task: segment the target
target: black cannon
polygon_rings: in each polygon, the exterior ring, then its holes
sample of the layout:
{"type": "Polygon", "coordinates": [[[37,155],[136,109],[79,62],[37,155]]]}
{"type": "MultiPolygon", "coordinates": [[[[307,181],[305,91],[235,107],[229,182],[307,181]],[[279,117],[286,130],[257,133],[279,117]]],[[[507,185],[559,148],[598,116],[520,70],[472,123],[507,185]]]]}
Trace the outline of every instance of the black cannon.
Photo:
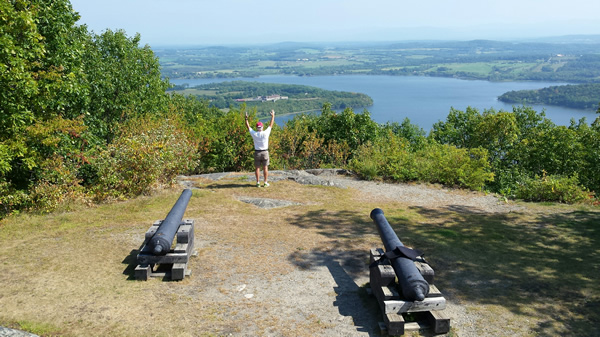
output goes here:
{"type": "Polygon", "coordinates": [[[192,194],[191,189],[185,189],[182,193],[179,198],[166,217],[162,222],[150,240],[147,245],[153,255],[166,255],[170,250],[175,236],[182,221],[183,216],[192,194]]]}
{"type": "Polygon", "coordinates": [[[429,284],[423,277],[415,265],[413,261],[420,253],[404,246],[386,219],[383,210],[376,208],[369,215],[376,225],[386,251],[385,257],[389,258],[392,266],[395,272],[403,294],[407,301],[423,301],[429,292],[429,284]]]}

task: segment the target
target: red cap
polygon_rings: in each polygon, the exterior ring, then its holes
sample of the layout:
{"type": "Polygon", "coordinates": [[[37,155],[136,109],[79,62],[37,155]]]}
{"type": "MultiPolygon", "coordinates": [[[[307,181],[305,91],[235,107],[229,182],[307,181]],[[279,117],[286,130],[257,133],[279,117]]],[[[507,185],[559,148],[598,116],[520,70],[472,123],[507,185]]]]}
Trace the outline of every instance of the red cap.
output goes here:
{"type": "Polygon", "coordinates": [[[256,125],[258,129],[258,127],[263,127],[263,123],[259,121],[259,123],[258,121],[256,125]]]}

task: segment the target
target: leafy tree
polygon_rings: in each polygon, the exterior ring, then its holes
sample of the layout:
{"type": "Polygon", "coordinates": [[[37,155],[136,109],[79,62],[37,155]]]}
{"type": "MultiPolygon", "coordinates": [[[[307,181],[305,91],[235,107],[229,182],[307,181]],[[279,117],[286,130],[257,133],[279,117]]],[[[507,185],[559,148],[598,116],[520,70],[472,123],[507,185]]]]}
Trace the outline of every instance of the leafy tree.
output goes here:
{"type": "MultiPolygon", "coordinates": [[[[38,31],[35,22],[35,13],[29,9],[30,1],[1,1],[0,6],[0,64],[0,129],[4,130],[0,134],[0,139],[4,144],[7,153],[5,157],[9,162],[16,154],[15,144],[6,144],[11,139],[34,121],[34,110],[29,104],[38,92],[35,70],[39,67],[39,60],[44,54],[44,48],[42,43],[43,37],[38,31]]],[[[10,166],[5,162],[0,167],[4,167],[3,172],[10,170],[10,166]]]]}
{"type": "Polygon", "coordinates": [[[451,108],[445,122],[443,121],[438,122],[433,125],[430,135],[433,139],[443,144],[452,144],[460,148],[474,147],[474,144],[472,139],[475,134],[476,126],[479,124],[482,117],[477,109],[468,106],[465,112],[451,108]]]}
{"type": "Polygon", "coordinates": [[[47,1],[43,0],[13,0],[0,2],[0,130],[0,213],[9,213],[14,210],[32,208],[52,208],[81,191],[79,184],[88,184],[95,173],[88,162],[95,152],[114,138],[117,124],[139,116],[169,116],[169,97],[164,93],[169,83],[161,79],[158,61],[149,47],[139,47],[139,35],[129,39],[123,31],[108,31],[98,36],[89,33],[86,27],[76,25],[79,16],[72,8],[68,0],[47,1]]]}
{"type": "Polygon", "coordinates": [[[420,127],[411,123],[409,118],[405,118],[401,124],[395,122],[391,123],[387,123],[383,128],[385,130],[389,129],[395,134],[404,138],[410,142],[412,150],[416,150],[422,148],[426,144],[427,140],[426,136],[426,132],[420,127]]]}
{"type": "Polygon", "coordinates": [[[82,66],[83,60],[83,54],[89,42],[89,34],[86,27],[75,25],[80,17],[72,8],[70,2],[66,0],[52,1],[37,0],[31,2],[34,9],[39,11],[35,21],[39,32],[43,37],[42,41],[45,51],[44,57],[40,59],[39,69],[37,70],[39,92],[37,96],[40,101],[36,113],[37,118],[52,118],[57,115],[67,118],[76,118],[82,114],[89,98],[85,81],[84,70],[82,66]]]}
{"type": "Polygon", "coordinates": [[[354,113],[352,109],[348,108],[344,109],[341,113],[337,113],[331,109],[331,105],[327,103],[323,105],[321,115],[315,119],[315,123],[311,129],[317,131],[318,135],[324,139],[325,144],[335,141],[337,144],[346,143],[350,149],[357,149],[360,145],[373,140],[377,137],[379,126],[376,122],[372,120],[368,111],[366,110],[359,114],[354,113]]]}
{"type": "Polygon", "coordinates": [[[120,30],[116,31],[107,30],[99,36],[94,36],[86,50],[84,67],[89,88],[89,102],[87,109],[86,123],[91,126],[91,131],[109,142],[112,140],[117,125],[131,118],[142,115],[154,115],[164,113],[167,107],[168,96],[165,92],[168,86],[168,82],[161,79],[159,62],[149,46],[139,47],[140,35],[138,34],[131,38],[127,37],[124,31],[120,30]]]}
{"type": "Polygon", "coordinates": [[[576,146],[578,151],[573,153],[573,157],[570,161],[572,165],[580,165],[571,169],[576,171],[579,179],[582,185],[587,187],[598,194],[600,191],[600,118],[598,118],[590,125],[581,120],[578,124],[573,123],[569,128],[576,133],[577,142],[581,145],[571,145],[570,148],[576,146]]]}
{"type": "MultiPolygon", "coordinates": [[[[560,185],[550,185],[568,191],[578,191],[579,196],[583,188],[598,189],[597,173],[598,160],[598,138],[595,123],[591,127],[586,124],[584,119],[575,124],[574,120],[569,127],[556,125],[546,118],[544,112],[538,113],[528,107],[514,107],[512,113],[487,110],[481,114],[475,110],[464,112],[452,110],[445,122],[436,123],[430,136],[439,142],[472,149],[483,148],[488,151],[490,163],[496,176],[494,181],[489,185],[494,190],[508,196],[525,195],[535,200],[535,196],[531,196],[532,191],[546,191],[533,186],[549,186],[547,182],[556,182],[560,185]],[[549,177],[542,182],[539,177],[549,177]]],[[[564,201],[576,199],[557,195],[556,200],[564,201]]]]}
{"type": "MultiPolygon", "coordinates": [[[[60,177],[48,179],[46,171],[63,172],[67,176],[75,176],[76,169],[67,163],[73,160],[65,158],[66,152],[76,156],[80,148],[70,153],[63,147],[70,142],[54,141],[56,137],[72,137],[71,133],[81,121],[73,121],[73,126],[67,126],[70,122],[62,118],[72,118],[81,115],[86,96],[82,78],[81,51],[86,39],[86,28],[74,25],[79,18],[67,0],[47,1],[37,0],[29,1],[16,0],[0,2],[0,100],[0,127],[3,131],[0,135],[0,184],[3,190],[1,202],[6,212],[28,205],[29,198],[39,194],[39,188],[35,189],[35,184],[58,184],[60,177]],[[61,170],[48,164],[51,157],[55,164],[62,163],[68,166],[70,170],[61,170]]],[[[60,186],[56,194],[61,194],[60,186]]],[[[40,199],[36,204],[44,204],[40,199]]]]}
{"type": "MultiPolygon", "coordinates": [[[[206,144],[207,153],[201,158],[200,167],[201,171],[206,172],[217,172],[230,171],[251,170],[253,161],[251,154],[253,149],[252,140],[244,123],[245,106],[240,110],[233,109],[222,116],[215,118],[209,120],[206,127],[208,144],[206,144]]],[[[251,112],[249,117],[251,125],[255,116],[255,112],[251,112]]]]}

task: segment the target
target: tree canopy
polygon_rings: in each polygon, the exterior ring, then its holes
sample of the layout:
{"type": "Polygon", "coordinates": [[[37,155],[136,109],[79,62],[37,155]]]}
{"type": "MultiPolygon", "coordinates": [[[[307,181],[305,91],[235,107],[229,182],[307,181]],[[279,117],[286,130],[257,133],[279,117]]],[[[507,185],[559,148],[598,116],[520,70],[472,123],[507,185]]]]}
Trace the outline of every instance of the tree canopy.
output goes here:
{"type": "Polygon", "coordinates": [[[144,115],[157,116],[168,112],[168,96],[165,91],[169,83],[161,78],[158,60],[149,47],[139,45],[140,36],[129,37],[122,31],[106,31],[99,35],[89,32],[86,26],[76,24],[79,18],[68,0],[45,1],[41,0],[12,0],[0,2],[0,121],[0,199],[0,204],[7,210],[18,204],[36,208],[56,188],[56,196],[76,193],[80,184],[94,174],[84,174],[85,169],[97,155],[99,150],[110,144],[119,133],[119,124],[144,115]],[[59,183],[64,185],[62,190],[56,187],[59,183]]]}
{"type": "Polygon", "coordinates": [[[578,85],[573,85],[553,86],[537,90],[528,90],[512,91],[505,93],[498,97],[499,100],[510,103],[529,104],[545,104],[569,107],[579,109],[596,109],[600,100],[600,84],[580,84],[578,85]]]}

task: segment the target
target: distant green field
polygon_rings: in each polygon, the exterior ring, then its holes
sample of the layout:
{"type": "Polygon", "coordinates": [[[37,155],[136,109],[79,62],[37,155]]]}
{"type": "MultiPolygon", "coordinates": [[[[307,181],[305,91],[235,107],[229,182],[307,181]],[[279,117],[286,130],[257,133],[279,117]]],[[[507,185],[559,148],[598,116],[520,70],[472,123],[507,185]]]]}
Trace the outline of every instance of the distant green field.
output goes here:
{"type": "Polygon", "coordinates": [[[519,74],[518,73],[533,71],[536,66],[540,68],[543,66],[533,63],[498,62],[494,62],[490,63],[486,62],[477,62],[475,63],[452,63],[438,64],[428,70],[431,71],[437,71],[446,68],[445,72],[461,72],[484,75],[496,72],[511,73],[519,74]]]}
{"type": "Polygon", "coordinates": [[[493,69],[494,65],[487,63],[456,63],[452,64],[441,64],[436,68],[432,68],[432,70],[436,70],[442,67],[449,68],[451,72],[465,72],[470,73],[485,74],[490,73],[493,69]]]}
{"type": "Polygon", "coordinates": [[[278,66],[278,64],[281,62],[277,61],[264,61],[262,60],[257,62],[257,66],[261,68],[271,67],[278,66]]]}
{"type": "Polygon", "coordinates": [[[600,58],[598,44],[556,43],[521,43],[482,40],[478,41],[428,41],[398,43],[344,44],[339,45],[288,43],[278,46],[242,46],[234,47],[179,49],[164,49],[157,51],[164,76],[172,78],[253,77],[263,75],[281,74],[285,75],[320,76],[347,73],[358,73],[400,75],[417,75],[438,76],[499,81],[514,80],[540,80],[552,82],[591,83],[600,81],[600,58]]]}
{"type": "Polygon", "coordinates": [[[312,60],[300,62],[296,63],[304,67],[309,68],[332,67],[345,66],[361,64],[361,63],[348,60],[344,59],[333,59],[329,60],[318,60],[314,61],[312,60]]]}
{"type": "Polygon", "coordinates": [[[217,90],[203,90],[192,88],[188,88],[190,89],[178,90],[173,90],[173,92],[176,92],[188,96],[186,95],[203,96],[212,96],[217,94],[217,90]]]}

